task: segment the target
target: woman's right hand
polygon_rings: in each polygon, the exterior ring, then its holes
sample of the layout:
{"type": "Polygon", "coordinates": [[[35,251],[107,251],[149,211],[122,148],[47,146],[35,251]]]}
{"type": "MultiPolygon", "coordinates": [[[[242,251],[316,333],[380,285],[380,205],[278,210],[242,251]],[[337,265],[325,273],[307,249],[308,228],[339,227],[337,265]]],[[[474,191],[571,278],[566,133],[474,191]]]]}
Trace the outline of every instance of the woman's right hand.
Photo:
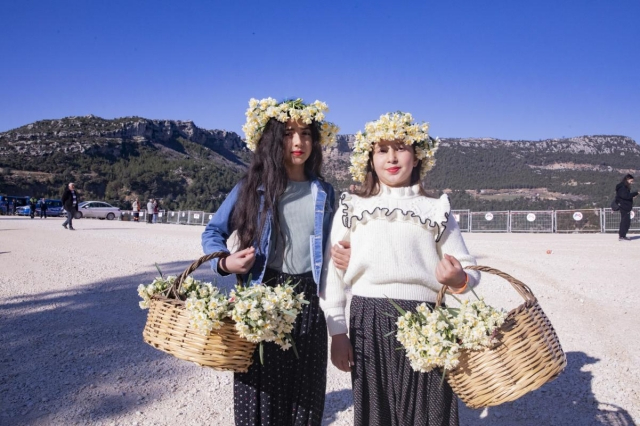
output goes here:
{"type": "Polygon", "coordinates": [[[250,271],[255,261],[255,247],[250,247],[234,253],[219,261],[219,267],[224,272],[232,274],[245,274],[250,271]]]}
{"type": "Polygon", "coordinates": [[[346,372],[350,372],[354,362],[353,349],[350,340],[346,334],[339,334],[332,336],[331,347],[331,360],[334,366],[340,370],[346,372]]]}
{"type": "Polygon", "coordinates": [[[332,259],[336,268],[343,271],[346,271],[350,260],[351,250],[350,241],[340,241],[331,247],[331,253],[332,259]]]}

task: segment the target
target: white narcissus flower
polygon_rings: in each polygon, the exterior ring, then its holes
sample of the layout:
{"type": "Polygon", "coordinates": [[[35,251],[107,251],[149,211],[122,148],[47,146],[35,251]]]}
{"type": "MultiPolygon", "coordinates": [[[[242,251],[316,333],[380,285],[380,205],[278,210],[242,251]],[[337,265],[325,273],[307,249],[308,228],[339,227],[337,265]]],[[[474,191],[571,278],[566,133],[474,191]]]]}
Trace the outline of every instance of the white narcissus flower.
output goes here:
{"type": "Polygon", "coordinates": [[[459,362],[460,350],[479,350],[491,345],[497,340],[490,337],[496,328],[503,323],[506,315],[503,311],[498,311],[487,305],[483,300],[473,302],[462,301],[460,308],[455,315],[445,308],[435,308],[435,312],[429,312],[425,304],[418,305],[415,313],[409,312],[399,317],[396,323],[398,327],[396,337],[406,350],[406,356],[410,361],[412,368],[418,371],[426,372],[438,367],[449,369],[455,368],[459,362]]]}
{"type": "MultiPolygon", "coordinates": [[[[306,301],[303,293],[295,294],[291,284],[273,287],[261,285],[244,288],[237,288],[228,296],[221,294],[213,284],[207,283],[188,277],[183,281],[182,294],[186,294],[185,307],[191,327],[199,334],[206,335],[224,324],[223,320],[228,317],[234,320],[236,330],[240,336],[252,342],[277,341],[284,351],[292,345],[287,336],[292,330],[297,315],[306,301]]],[[[138,304],[142,309],[148,308],[149,302],[154,294],[166,290],[176,277],[164,280],[158,277],[148,287],[143,284],[138,286],[137,291],[143,300],[138,304]]]]}
{"type": "Polygon", "coordinates": [[[245,114],[247,120],[242,127],[244,133],[247,146],[251,151],[255,151],[258,142],[261,136],[265,125],[272,118],[284,123],[291,119],[297,120],[300,119],[307,124],[314,122],[318,123],[320,132],[320,142],[322,146],[327,147],[335,143],[338,127],[333,124],[324,121],[325,113],[329,111],[325,103],[317,101],[310,105],[305,105],[301,99],[286,101],[279,104],[274,99],[270,98],[259,100],[252,98],[249,102],[249,107],[245,114]]]}
{"type": "Polygon", "coordinates": [[[369,154],[375,144],[383,140],[397,140],[409,145],[413,145],[417,158],[423,160],[420,173],[421,179],[436,164],[432,157],[440,142],[438,138],[432,138],[428,135],[429,125],[425,123],[421,124],[413,123],[413,118],[410,113],[396,112],[381,115],[377,121],[366,123],[364,132],[359,131],[356,135],[352,156],[351,166],[349,170],[354,180],[360,182],[364,182],[369,161],[369,154]],[[430,162],[422,159],[429,157],[430,162]]]}
{"type": "Polygon", "coordinates": [[[288,285],[272,287],[261,285],[239,289],[234,292],[234,296],[237,300],[234,307],[232,316],[237,323],[236,327],[240,335],[248,340],[257,342],[262,341],[273,341],[283,349],[287,348],[290,343],[286,337],[291,331],[297,314],[302,308],[302,303],[305,302],[303,295],[295,295],[292,286],[288,285]],[[249,309],[240,313],[238,307],[242,307],[243,302],[249,309]],[[297,313],[293,316],[283,310],[291,310],[297,313]],[[243,327],[238,327],[238,323],[243,323],[243,327]]]}

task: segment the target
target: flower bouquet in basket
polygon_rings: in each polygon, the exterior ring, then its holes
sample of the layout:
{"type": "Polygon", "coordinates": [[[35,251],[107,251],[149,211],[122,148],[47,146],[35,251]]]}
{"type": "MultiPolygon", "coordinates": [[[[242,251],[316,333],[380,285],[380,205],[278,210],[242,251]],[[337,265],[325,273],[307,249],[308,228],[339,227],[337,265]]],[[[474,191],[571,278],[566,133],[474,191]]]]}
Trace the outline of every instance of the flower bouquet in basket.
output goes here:
{"type": "Polygon", "coordinates": [[[525,302],[508,313],[488,305],[472,291],[477,300],[458,300],[460,306],[456,308],[441,306],[447,287],[440,289],[434,309],[426,304],[419,305],[415,312],[407,312],[391,300],[400,315],[397,320],[397,338],[404,348],[414,370],[424,372],[440,367],[453,390],[464,403],[471,408],[494,406],[517,399],[523,395],[538,388],[559,375],[566,365],[566,358],[553,327],[530,290],[525,284],[498,270],[482,266],[470,266],[465,269],[479,270],[497,275],[508,280],[523,298],[525,302]]]}
{"type": "Polygon", "coordinates": [[[263,361],[262,342],[276,342],[284,351],[292,347],[297,354],[294,342],[290,334],[297,316],[307,302],[302,294],[296,295],[291,281],[273,288],[264,284],[246,287],[239,283],[229,296],[224,294],[213,284],[193,279],[190,274],[202,264],[214,258],[225,256],[226,252],[217,252],[202,257],[177,277],[173,276],[163,277],[162,272],[151,284],[138,286],[138,293],[142,299],[140,307],[149,311],[143,335],[145,341],[156,348],[182,359],[192,361],[200,365],[228,371],[246,372],[251,363],[256,344],[260,344],[260,360],[263,361]]]}
{"type": "Polygon", "coordinates": [[[443,307],[439,303],[433,308],[423,302],[416,308],[416,312],[407,312],[391,299],[390,301],[401,315],[396,322],[398,328],[396,337],[406,351],[406,355],[410,361],[413,369],[422,372],[428,372],[436,368],[443,368],[443,381],[447,371],[452,370],[458,366],[461,350],[480,350],[497,344],[496,331],[505,321],[506,313],[502,310],[497,310],[485,303],[483,299],[477,296],[472,290],[477,300],[473,301],[456,299],[460,304],[459,308],[443,307]]]}
{"type": "Polygon", "coordinates": [[[302,309],[302,305],[310,303],[304,299],[304,293],[294,294],[294,287],[289,280],[283,285],[273,287],[262,285],[247,287],[238,286],[231,293],[230,301],[231,307],[229,315],[234,322],[236,330],[241,337],[251,342],[258,343],[261,363],[263,361],[263,342],[274,342],[284,350],[293,349],[297,358],[298,354],[291,334],[297,315],[302,309]]]}

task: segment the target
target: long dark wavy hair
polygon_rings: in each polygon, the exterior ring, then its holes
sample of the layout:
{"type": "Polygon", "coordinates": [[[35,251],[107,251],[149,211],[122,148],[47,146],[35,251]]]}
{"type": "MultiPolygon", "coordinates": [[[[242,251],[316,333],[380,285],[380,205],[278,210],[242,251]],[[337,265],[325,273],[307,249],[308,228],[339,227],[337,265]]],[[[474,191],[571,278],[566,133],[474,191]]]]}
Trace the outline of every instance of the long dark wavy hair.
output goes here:
{"type": "MultiPolygon", "coordinates": [[[[241,187],[238,198],[231,216],[231,229],[237,229],[240,249],[248,248],[261,238],[267,217],[267,212],[271,212],[273,224],[273,232],[283,237],[279,220],[279,201],[288,184],[288,177],[284,161],[285,152],[284,144],[286,124],[272,118],[266,124],[262,135],[258,143],[248,170],[246,174],[241,180],[241,187]],[[261,210],[258,188],[264,189],[264,203],[261,210]]],[[[313,177],[324,180],[321,174],[322,158],[322,150],[320,142],[320,134],[316,121],[309,126],[313,143],[310,156],[304,164],[304,172],[309,179],[313,177]]]]}
{"type": "MultiPolygon", "coordinates": [[[[365,181],[360,185],[349,191],[356,195],[366,198],[376,195],[380,192],[380,181],[373,167],[373,157],[374,149],[373,147],[369,154],[369,159],[367,166],[365,177],[365,181]]],[[[420,177],[420,173],[422,164],[422,160],[419,160],[417,164],[412,171],[410,184],[412,185],[419,184],[419,193],[424,196],[433,197],[423,187],[420,177]]]]}
{"type": "Polygon", "coordinates": [[[634,179],[633,175],[629,174],[626,174],[623,178],[621,182],[622,183],[629,188],[630,188],[630,185],[629,180],[630,180],[634,179]]]}

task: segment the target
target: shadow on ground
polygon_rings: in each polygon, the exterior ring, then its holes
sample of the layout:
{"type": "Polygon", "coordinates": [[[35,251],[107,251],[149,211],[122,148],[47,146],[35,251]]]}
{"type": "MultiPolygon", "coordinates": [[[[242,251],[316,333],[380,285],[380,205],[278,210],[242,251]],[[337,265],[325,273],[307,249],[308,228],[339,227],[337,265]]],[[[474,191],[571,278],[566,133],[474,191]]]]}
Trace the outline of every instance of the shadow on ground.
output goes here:
{"type": "MultiPolygon", "coordinates": [[[[137,284],[150,282],[155,274],[147,273],[102,281],[64,291],[2,299],[0,303],[0,417],[1,425],[38,424],[65,424],[66,419],[85,424],[94,424],[104,421],[117,422],[119,417],[135,412],[154,400],[171,395],[177,388],[168,380],[154,380],[154,377],[172,378],[193,367],[190,363],[178,362],[173,358],[146,345],[141,335],[146,319],[146,312],[138,309],[137,284]]],[[[593,376],[588,367],[601,361],[582,352],[568,352],[568,367],[559,378],[514,402],[482,410],[470,410],[460,403],[461,425],[599,425],[624,426],[635,425],[627,410],[596,399],[592,391],[593,376]]],[[[352,405],[351,389],[332,392],[327,395],[324,424],[337,420],[338,414],[352,405]]],[[[160,265],[163,273],[177,275],[188,266],[190,262],[174,262],[160,265]]],[[[202,279],[210,277],[203,265],[195,274],[202,279]]],[[[233,278],[229,277],[218,285],[228,288],[233,284],[233,278]]]]}
{"type": "Polygon", "coordinates": [[[513,402],[481,410],[472,410],[460,403],[460,424],[472,426],[479,425],[529,425],[533,426],[546,425],[578,425],[582,426],[595,425],[620,426],[635,426],[633,419],[625,409],[597,400],[592,391],[592,382],[593,376],[587,366],[598,363],[600,359],[591,357],[582,352],[568,352],[567,357],[568,364],[564,372],[555,380],[513,402]]]}
{"type": "Polygon", "coordinates": [[[324,412],[323,417],[323,424],[328,425],[337,420],[339,413],[353,406],[353,394],[351,389],[344,389],[331,392],[326,395],[324,412]]]}
{"type": "MultiPolygon", "coordinates": [[[[175,359],[145,344],[141,338],[147,312],[138,308],[137,284],[151,282],[155,274],[146,273],[98,282],[64,291],[3,299],[0,303],[0,417],[1,425],[34,424],[65,424],[67,420],[87,424],[116,419],[121,415],[140,409],[147,403],[175,389],[163,387],[150,378],[160,375],[164,377],[179,374],[183,365],[192,369],[191,363],[182,363],[176,368],[175,359]]],[[[176,262],[160,265],[165,274],[178,275],[188,266],[189,262],[176,262]]],[[[196,275],[202,278],[206,271],[197,270],[196,275]]]]}

